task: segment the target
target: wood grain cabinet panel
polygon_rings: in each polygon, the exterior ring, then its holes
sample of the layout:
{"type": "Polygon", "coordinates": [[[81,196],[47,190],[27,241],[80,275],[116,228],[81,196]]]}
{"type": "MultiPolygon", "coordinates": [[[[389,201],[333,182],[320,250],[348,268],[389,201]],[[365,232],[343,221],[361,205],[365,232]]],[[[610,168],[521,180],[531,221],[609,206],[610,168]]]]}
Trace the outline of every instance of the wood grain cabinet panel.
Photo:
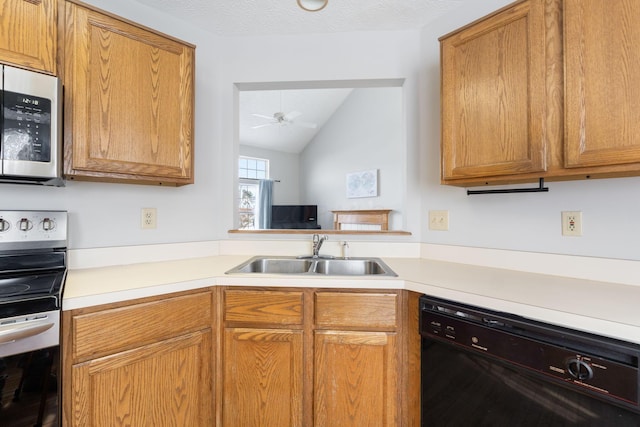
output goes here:
{"type": "Polygon", "coordinates": [[[464,186],[538,181],[541,177],[550,181],[633,176],[640,175],[640,72],[640,3],[634,0],[520,0],[441,38],[442,101],[442,183],[464,186]]]}
{"type": "Polygon", "coordinates": [[[241,290],[224,290],[224,318],[226,322],[259,324],[279,324],[302,325],[303,321],[303,308],[304,296],[302,291],[263,291],[241,290]]]}
{"type": "Polygon", "coordinates": [[[56,75],[57,36],[57,0],[0,0],[0,62],[16,65],[21,67],[56,75]]]}
{"type": "Polygon", "coordinates": [[[180,185],[193,183],[194,73],[195,50],[193,46],[108,14],[67,1],[65,17],[64,83],[66,88],[65,105],[65,173],[68,179],[82,179],[170,185],[180,185]]]}
{"type": "Polygon", "coordinates": [[[222,411],[223,426],[286,427],[303,427],[303,421],[303,334],[303,330],[230,328],[225,330],[224,349],[224,385],[222,411]]]}
{"type": "Polygon", "coordinates": [[[331,427],[335,426],[348,427],[373,426],[390,427],[398,425],[398,399],[394,397],[398,391],[398,365],[397,338],[395,333],[349,331],[316,331],[315,336],[314,415],[314,427],[331,427]]]}
{"type": "Polygon", "coordinates": [[[395,330],[397,323],[397,310],[398,298],[395,293],[382,293],[334,292],[319,291],[315,296],[315,319],[316,327],[321,329],[334,328],[374,329],[379,330],[395,330]]]}
{"type": "Polygon", "coordinates": [[[397,331],[401,328],[398,313],[399,293],[355,292],[336,292],[321,290],[315,293],[314,368],[314,426],[396,426],[401,416],[398,392],[400,387],[398,366],[401,358],[397,342],[397,331]]]}
{"type": "Polygon", "coordinates": [[[72,320],[75,339],[72,344],[74,360],[78,361],[113,353],[144,344],[211,327],[212,311],[212,297],[210,292],[181,296],[127,306],[103,310],[74,316],[72,320]]]}
{"type": "Polygon", "coordinates": [[[564,0],[566,84],[566,167],[605,166],[636,163],[640,169],[640,83],[640,2],[633,0],[564,0]]]}
{"type": "Polygon", "coordinates": [[[223,384],[219,409],[223,413],[218,417],[225,427],[246,426],[266,427],[275,426],[303,427],[304,423],[304,380],[309,367],[305,367],[304,291],[292,289],[275,290],[263,289],[223,289],[223,323],[222,380],[223,384]]]}
{"type": "Polygon", "coordinates": [[[542,171],[546,170],[545,135],[545,38],[544,3],[533,0],[518,3],[480,22],[441,39],[442,97],[442,177],[444,181],[464,178],[485,177],[542,171]]]}
{"type": "Polygon", "coordinates": [[[190,334],[92,360],[72,366],[72,397],[73,401],[72,426],[196,426],[207,427],[213,424],[212,408],[211,365],[212,336],[210,331],[190,334]]]}
{"type": "Polygon", "coordinates": [[[213,293],[207,290],[94,307],[63,312],[62,327],[63,405],[62,414],[64,426],[185,426],[208,427],[214,425],[213,349],[213,293]]]}

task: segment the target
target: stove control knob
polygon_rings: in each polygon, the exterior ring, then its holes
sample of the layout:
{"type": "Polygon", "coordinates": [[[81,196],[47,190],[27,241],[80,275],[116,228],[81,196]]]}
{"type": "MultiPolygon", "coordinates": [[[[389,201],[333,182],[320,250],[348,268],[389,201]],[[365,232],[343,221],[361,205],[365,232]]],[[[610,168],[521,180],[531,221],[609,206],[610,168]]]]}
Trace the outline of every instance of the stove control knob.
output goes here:
{"type": "Polygon", "coordinates": [[[9,230],[10,226],[10,223],[7,221],[1,218],[0,219],[0,232],[4,232],[9,230]]]}
{"type": "Polygon", "coordinates": [[[583,360],[576,358],[572,358],[567,361],[566,366],[568,372],[571,377],[578,380],[588,380],[593,378],[593,370],[591,366],[583,360]]]}
{"type": "Polygon", "coordinates": [[[55,229],[55,223],[52,219],[48,218],[44,218],[42,221],[42,229],[45,231],[51,231],[55,229]]]}
{"type": "Polygon", "coordinates": [[[33,226],[33,223],[27,218],[23,218],[19,220],[18,225],[18,229],[25,232],[30,230],[33,226]]]}

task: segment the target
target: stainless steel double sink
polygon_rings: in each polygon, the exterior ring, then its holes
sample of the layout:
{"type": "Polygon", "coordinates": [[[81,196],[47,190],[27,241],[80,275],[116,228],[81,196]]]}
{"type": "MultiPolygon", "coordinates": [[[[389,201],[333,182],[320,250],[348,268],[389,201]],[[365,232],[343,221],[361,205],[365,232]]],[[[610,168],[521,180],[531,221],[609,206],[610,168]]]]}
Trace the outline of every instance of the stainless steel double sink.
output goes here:
{"type": "Polygon", "coordinates": [[[256,273],[267,274],[310,275],[345,276],[398,276],[380,258],[344,258],[282,257],[256,256],[226,272],[226,274],[256,273]]]}

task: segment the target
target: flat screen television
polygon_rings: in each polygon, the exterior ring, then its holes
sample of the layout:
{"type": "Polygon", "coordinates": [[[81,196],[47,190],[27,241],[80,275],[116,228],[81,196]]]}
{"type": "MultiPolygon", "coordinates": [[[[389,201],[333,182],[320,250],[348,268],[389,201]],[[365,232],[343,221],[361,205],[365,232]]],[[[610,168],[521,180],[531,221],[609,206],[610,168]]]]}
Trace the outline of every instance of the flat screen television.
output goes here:
{"type": "Polygon", "coordinates": [[[273,205],[272,208],[271,229],[319,229],[320,227],[317,222],[317,205],[273,205]]]}

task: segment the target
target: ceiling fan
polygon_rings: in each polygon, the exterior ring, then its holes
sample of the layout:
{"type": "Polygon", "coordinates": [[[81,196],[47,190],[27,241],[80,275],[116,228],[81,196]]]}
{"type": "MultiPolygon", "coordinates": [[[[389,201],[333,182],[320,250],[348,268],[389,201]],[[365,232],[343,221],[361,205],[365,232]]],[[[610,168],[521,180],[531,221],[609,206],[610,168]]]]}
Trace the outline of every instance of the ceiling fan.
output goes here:
{"type": "Polygon", "coordinates": [[[272,126],[276,125],[283,126],[296,126],[303,127],[311,129],[315,129],[317,126],[317,124],[308,122],[304,122],[293,120],[302,115],[302,113],[297,111],[292,111],[286,114],[283,112],[276,112],[271,116],[259,114],[252,114],[253,116],[269,120],[269,122],[264,124],[253,126],[252,129],[256,129],[268,126],[272,126]]]}

